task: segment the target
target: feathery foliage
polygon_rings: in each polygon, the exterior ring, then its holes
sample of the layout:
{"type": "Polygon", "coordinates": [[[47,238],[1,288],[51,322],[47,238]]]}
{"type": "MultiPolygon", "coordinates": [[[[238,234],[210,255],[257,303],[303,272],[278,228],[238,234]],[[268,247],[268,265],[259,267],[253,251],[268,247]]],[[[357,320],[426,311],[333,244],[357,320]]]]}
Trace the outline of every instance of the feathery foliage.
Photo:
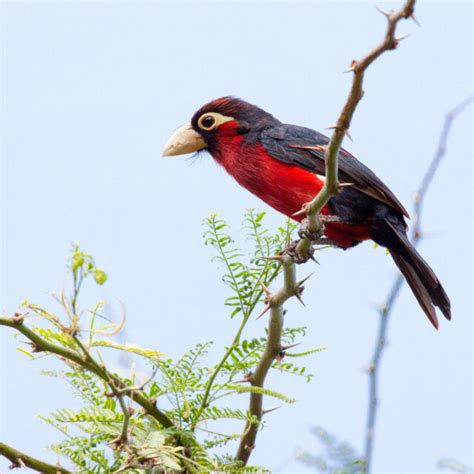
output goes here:
{"type": "Polygon", "coordinates": [[[297,453],[297,459],[308,466],[313,468],[319,473],[342,474],[364,474],[366,471],[365,464],[362,458],[350,444],[345,441],[341,441],[321,427],[313,427],[312,432],[317,438],[319,442],[325,449],[325,453],[321,455],[314,455],[304,450],[297,453]]]}
{"type": "MultiPolygon", "coordinates": [[[[287,245],[296,226],[289,221],[272,233],[264,225],[264,214],[250,209],[244,216],[243,229],[250,251],[244,252],[231,236],[229,226],[215,214],[205,220],[204,242],[212,248],[230,293],[224,303],[230,310],[230,318],[240,318],[236,334],[230,345],[224,348],[222,357],[215,364],[210,360],[209,351],[213,342],[199,343],[174,360],[155,349],[145,349],[133,344],[118,342],[114,337],[123,326],[123,321],[115,326],[103,317],[104,303],[99,302],[89,309],[82,309],[80,298],[84,282],[89,279],[100,285],[106,282],[107,274],[96,266],[94,259],[75,245],[72,249],[68,267],[72,282],[71,295],[64,290],[55,298],[61,306],[62,314],[58,315],[29,301],[24,302],[21,324],[33,322],[32,331],[40,339],[32,344],[32,350],[23,350],[32,360],[54,352],[67,366],[61,371],[43,371],[45,375],[65,380],[79,400],[80,408],[73,408],[67,403],[41,419],[62,433],[62,441],[49,447],[62,458],[66,457],[75,472],[88,473],[120,472],[147,473],[158,467],[163,472],[181,471],[194,472],[264,472],[262,467],[241,466],[231,454],[222,454],[223,447],[240,439],[242,433],[238,431],[248,422],[258,424],[258,420],[248,412],[235,405],[235,394],[255,393],[293,403],[291,396],[266,388],[254,387],[246,382],[266,348],[266,333],[258,338],[244,339],[243,333],[248,321],[264,298],[262,284],[269,286],[281,272],[280,262],[264,258],[279,253],[287,245]],[[113,356],[118,350],[134,359],[133,365],[125,370],[112,370],[113,356]],[[135,367],[142,368],[149,376],[143,376],[135,367]]],[[[312,379],[305,367],[296,363],[302,357],[322,349],[310,349],[302,352],[283,354],[271,367],[283,373],[312,379]],[[294,356],[290,361],[284,355],[294,356]]],[[[305,328],[286,328],[281,341],[288,346],[305,333],[305,328]]]]}

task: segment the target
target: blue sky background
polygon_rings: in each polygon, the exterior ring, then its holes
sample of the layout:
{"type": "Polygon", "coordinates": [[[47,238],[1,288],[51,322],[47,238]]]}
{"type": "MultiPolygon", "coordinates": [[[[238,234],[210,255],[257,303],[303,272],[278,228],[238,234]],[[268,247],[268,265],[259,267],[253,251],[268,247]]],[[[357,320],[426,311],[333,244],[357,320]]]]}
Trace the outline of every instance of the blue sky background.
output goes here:
{"type": "MultiPolygon", "coordinates": [[[[5,2],[2,6],[2,138],[2,290],[0,310],[11,315],[23,299],[54,306],[47,293],[65,286],[65,262],[71,242],[78,241],[110,275],[105,287],[86,291],[86,302],[105,297],[113,313],[116,296],[126,303],[128,316],[125,340],[176,356],[197,342],[216,340],[211,356],[215,361],[232,338],[238,323],[222,304],[228,293],[202,240],[202,219],[216,211],[238,230],[246,207],[268,210],[268,223],[276,226],[284,219],[240,187],[204,154],[193,164],[185,158],[161,159],[161,151],[168,135],[206,101],[229,93],[258,104],[282,120],[322,130],[336,120],[352,79],[341,71],[375,45],[383,35],[385,23],[372,2],[180,3],[5,2]]],[[[472,463],[472,111],[467,111],[454,123],[445,159],[431,189],[424,215],[424,229],[430,234],[419,249],[439,275],[452,300],[453,321],[434,331],[408,289],[404,288],[393,317],[381,377],[380,413],[373,470],[378,473],[432,473],[441,457],[472,463]]],[[[365,423],[367,395],[367,367],[377,326],[376,305],[383,301],[397,270],[384,251],[367,243],[347,252],[331,250],[319,254],[320,267],[310,263],[298,272],[316,271],[306,288],[306,309],[291,300],[288,305],[288,324],[309,327],[302,347],[327,346],[327,350],[307,362],[316,375],[310,384],[274,373],[267,385],[299,400],[269,415],[252,460],[277,472],[310,471],[294,459],[297,448],[319,451],[309,427],[319,424],[361,449],[365,423]]],[[[417,14],[422,29],[411,22],[402,23],[399,32],[412,34],[396,52],[388,53],[367,72],[365,94],[350,131],[355,141],[344,145],[379,175],[410,209],[411,198],[434,152],[445,113],[472,92],[472,3],[420,3],[417,14]]],[[[18,352],[11,330],[1,329],[1,440],[34,455],[55,460],[43,447],[59,437],[35,416],[59,406],[76,406],[66,385],[38,374],[52,365],[50,361],[31,362],[18,352]]],[[[250,322],[247,336],[263,334],[265,318],[250,322]]],[[[6,472],[7,463],[0,459],[0,472],[6,472]]]]}

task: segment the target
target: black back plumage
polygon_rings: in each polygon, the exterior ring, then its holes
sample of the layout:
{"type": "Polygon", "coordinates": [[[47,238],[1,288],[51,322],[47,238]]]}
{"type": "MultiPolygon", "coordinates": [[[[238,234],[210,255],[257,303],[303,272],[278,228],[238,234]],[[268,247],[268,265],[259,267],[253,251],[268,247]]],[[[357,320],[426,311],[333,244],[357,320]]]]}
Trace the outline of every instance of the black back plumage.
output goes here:
{"type": "MultiPolygon", "coordinates": [[[[260,135],[261,143],[272,157],[281,161],[291,164],[320,175],[325,175],[324,147],[329,143],[329,138],[309,128],[285,124],[281,124],[264,129],[260,135]]],[[[339,182],[344,183],[351,183],[355,189],[384,203],[407,217],[409,216],[407,211],[389,188],[368,168],[345,150],[341,149],[338,157],[339,167],[339,182]]]]}
{"type": "MultiPolygon", "coordinates": [[[[408,212],[388,187],[369,169],[344,149],[340,149],[338,160],[338,173],[340,183],[352,183],[351,187],[346,187],[328,202],[331,212],[349,224],[367,221],[372,221],[371,237],[374,241],[388,249],[394,261],[406,280],[423,310],[434,327],[438,329],[439,325],[434,306],[439,307],[446,319],[451,319],[451,311],[449,298],[434,272],[409,241],[407,237],[404,216],[408,217],[408,212]]],[[[313,130],[304,127],[282,124],[277,124],[264,129],[259,135],[260,142],[273,158],[296,166],[319,175],[325,176],[325,148],[330,141],[327,137],[313,130]]]]}

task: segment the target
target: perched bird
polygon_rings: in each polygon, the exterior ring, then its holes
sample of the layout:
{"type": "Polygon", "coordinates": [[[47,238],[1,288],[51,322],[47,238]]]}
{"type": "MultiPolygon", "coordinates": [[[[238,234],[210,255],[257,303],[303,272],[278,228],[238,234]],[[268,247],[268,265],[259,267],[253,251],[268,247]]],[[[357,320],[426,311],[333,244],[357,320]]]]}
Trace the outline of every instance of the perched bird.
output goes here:
{"type": "MultiPolygon", "coordinates": [[[[171,136],[164,149],[163,156],[180,155],[206,149],[219,164],[241,185],[278,211],[297,220],[303,219],[305,215],[293,216],[318,193],[324,184],[325,176],[325,147],[329,141],[327,137],[311,129],[282,123],[270,114],[256,106],[234,97],[224,97],[207,103],[195,113],[190,123],[180,128],[171,136]]],[[[321,214],[339,217],[339,222],[326,223],[325,234],[338,248],[347,249],[365,240],[371,239],[387,249],[411,288],[421,307],[436,329],[439,325],[434,306],[438,307],[447,319],[451,319],[450,301],[438,278],[407,238],[407,226],[403,217],[409,217],[407,211],[388,187],[368,168],[341,147],[339,155],[339,183],[351,183],[328,201],[321,214]]]]}

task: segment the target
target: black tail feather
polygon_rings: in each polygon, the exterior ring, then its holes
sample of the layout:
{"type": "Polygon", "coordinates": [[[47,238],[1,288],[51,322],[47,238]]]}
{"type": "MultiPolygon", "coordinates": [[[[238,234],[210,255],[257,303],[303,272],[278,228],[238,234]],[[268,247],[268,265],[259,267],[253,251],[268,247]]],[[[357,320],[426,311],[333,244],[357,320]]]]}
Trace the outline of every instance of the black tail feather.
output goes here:
{"type": "Polygon", "coordinates": [[[432,299],[413,267],[398,254],[390,251],[393,259],[402,273],[423,310],[434,327],[438,330],[439,324],[433,304],[432,299]]]}
{"type": "Polygon", "coordinates": [[[388,220],[390,219],[383,219],[374,229],[373,237],[376,242],[386,247],[409,285],[423,310],[436,329],[439,325],[434,306],[439,308],[444,316],[449,320],[451,319],[451,310],[449,298],[446,293],[434,272],[409,241],[403,228],[403,230],[395,223],[388,220]]]}

